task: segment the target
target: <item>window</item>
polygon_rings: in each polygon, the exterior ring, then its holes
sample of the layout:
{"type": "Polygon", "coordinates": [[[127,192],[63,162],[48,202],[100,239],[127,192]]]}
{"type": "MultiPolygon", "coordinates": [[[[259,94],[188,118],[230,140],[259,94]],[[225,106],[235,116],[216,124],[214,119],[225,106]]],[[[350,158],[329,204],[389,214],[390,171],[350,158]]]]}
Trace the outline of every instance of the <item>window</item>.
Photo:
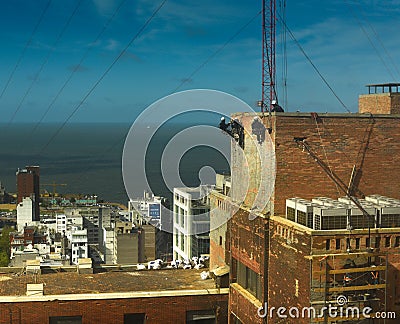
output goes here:
{"type": "Polygon", "coordinates": [[[222,236],[219,236],[219,245],[221,246],[223,241],[222,236]]]}
{"type": "Polygon", "coordinates": [[[356,249],[360,249],[360,238],[356,238],[355,240],[356,242],[356,246],[355,247],[356,249]]]}
{"type": "Polygon", "coordinates": [[[330,250],[330,239],[327,239],[326,242],[326,250],[330,250]]]}
{"type": "Polygon", "coordinates": [[[385,237],[385,247],[390,247],[390,236],[386,236],[388,237],[385,237]]]}
{"type": "Polygon", "coordinates": [[[81,324],[82,322],[82,316],[57,316],[55,317],[50,317],[49,320],[49,324],[81,324]]]}
{"type": "Polygon", "coordinates": [[[375,240],[375,248],[379,248],[380,247],[381,237],[376,237],[375,240]]]}
{"type": "Polygon", "coordinates": [[[247,290],[258,299],[261,300],[262,298],[261,280],[260,275],[255,272],[251,269],[247,267],[239,261],[236,263],[238,264],[237,273],[237,281],[241,286],[247,290]]]}
{"type": "Polygon", "coordinates": [[[367,248],[371,247],[370,243],[370,239],[368,236],[366,239],[366,246],[367,248]]]}
{"type": "Polygon", "coordinates": [[[396,247],[400,247],[400,236],[396,236],[395,238],[395,242],[394,246],[396,247]]]}
{"type": "Polygon", "coordinates": [[[350,238],[346,238],[346,248],[347,250],[351,250],[351,243],[350,238]]]}
{"type": "Polygon", "coordinates": [[[146,319],[145,313],[127,313],[129,314],[124,314],[124,324],[138,324],[145,323],[145,317],[146,319]]]}
{"type": "Polygon", "coordinates": [[[336,243],[335,246],[336,250],[339,250],[341,245],[341,240],[340,239],[336,239],[336,243]]]}
{"type": "Polygon", "coordinates": [[[205,310],[187,311],[186,314],[186,323],[189,324],[212,324],[216,323],[216,319],[214,311],[212,309],[210,310],[205,310]]]}

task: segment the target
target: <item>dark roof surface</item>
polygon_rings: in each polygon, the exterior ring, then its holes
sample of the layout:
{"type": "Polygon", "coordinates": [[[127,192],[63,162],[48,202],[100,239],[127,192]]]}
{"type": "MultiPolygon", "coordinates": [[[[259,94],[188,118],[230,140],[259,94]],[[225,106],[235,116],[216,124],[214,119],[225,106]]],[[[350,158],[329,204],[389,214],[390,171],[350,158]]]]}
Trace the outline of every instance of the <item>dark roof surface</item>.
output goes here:
{"type": "Polygon", "coordinates": [[[107,272],[91,274],[79,274],[75,272],[69,272],[37,275],[37,281],[31,274],[25,275],[26,274],[17,275],[8,273],[6,274],[0,274],[0,296],[26,296],[26,285],[29,283],[44,283],[44,295],[80,294],[122,292],[158,291],[167,290],[178,290],[211,289],[216,287],[212,279],[203,280],[199,277],[202,270],[194,270],[173,269],[171,270],[149,270],[126,272],[107,272]]]}

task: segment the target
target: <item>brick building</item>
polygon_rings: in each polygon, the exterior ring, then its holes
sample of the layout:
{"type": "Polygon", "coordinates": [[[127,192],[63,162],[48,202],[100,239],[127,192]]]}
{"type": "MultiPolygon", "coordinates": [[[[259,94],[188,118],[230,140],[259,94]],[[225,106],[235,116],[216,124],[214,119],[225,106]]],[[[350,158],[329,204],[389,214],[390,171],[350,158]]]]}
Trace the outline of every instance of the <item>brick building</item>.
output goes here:
{"type": "Polygon", "coordinates": [[[34,226],[27,226],[23,228],[22,233],[14,232],[10,233],[10,254],[12,258],[16,251],[22,251],[29,246],[32,250],[35,244],[41,244],[41,243],[45,244],[47,241],[46,235],[38,233],[34,226]]]}
{"type": "MultiPolygon", "coordinates": [[[[231,160],[232,176],[232,185],[230,197],[214,191],[210,204],[222,215],[233,210],[233,214],[226,227],[225,261],[230,267],[229,318],[231,323],[301,323],[301,319],[262,318],[256,313],[266,302],[270,307],[311,305],[313,292],[312,283],[313,269],[319,267],[318,260],[327,255],[327,262],[332,262],[331,254],[344,254],[348,252],[343,242],[354,233],[346,229],[335,232],[299,229],[302,225],[284,219],[286,199],[294,197],[309,199],[322,196],[336,199],[344,194],[312,156],[299,147],[297,140],[305,140],[315,155],[319,157],[335,176],[345,184],[354,197],[378,194],[400,199],[400,165],[392,157],[400,155],[400,115],[394,114],[400,95],[395,87],[390,87],[389,96],[390,100],[376,101],[376,93],[360,96],[360,113],[353,114],[273,113],[269,116],[260,116],[266,129],[270,129],[272,144],[267,150],[275,152],[276,173],[271,170],[260,168],[260,160],[257,151],[257,134],[245,131],[243,153],[234,142],[232,146],[231,160]],[[267,177],[267,181],[274,184],[271,199],[264,209],[256,212],[253,205],[258,193],[261,177],[267,177]],[[287,232],[289,228],[296,233],[296,243],[288,244],[287,232]],[[326,250],[327,239],[339,243],[339,249],[326,250]],[[278,235],[278,226],[286,229],[284,236],[278,235]],[[241,191],[246,188],[244,202],[240,201],[241,191]],[[285,221],[286,227],[277,224],[285,221]]],[[[393,310],[397,307],[398,293],[396,286],[400,265],[398,257],[399,247],[394,243],[400,228],[375,229],[371,238],[391,236],[388,248],[384,252],[388,278],[384,285],[387,310],[393,310]]],[[[232,115],[248,130],[252,130],[254,116],[245,112],[232,115]]],[[[358,240],[364,241],[369,229],[360,229],[358,240]]],[[[221,266],[221,251],[217,261],[212,254],[210,264],[221,266]]],[[[218,236],[211,235],[210,247],[219,245],[218,236]]],[[[359,253],[367,253],[365,243],[363,249],[351,254],[350,259],[356,259],[359,253]]],[[[329,322],[324,317],[321,322],[329,322]]],[[[373,255],[376,259],[382,255],[373,255]]]]}
{"type": "Polygon", "coordinates": [[[123,272],[107,272],[90,274],[64,273],[43,274],[36,277],[35,285],[33,276],[27,275],[17,276],[10,274],[3,274],[0,289],[0,323],[29,323],[33,324],[54,323],[88,324],[93,323],[121,324],[160,323],[227,323],[227,289],[216,289],[212,279],[200,280],[200,270],[179,270],[150,270],[123,272]]]}
{"type": "Polygon", "coordinates": [[[40,182],[39,184],[40,176],[40,170],[39,166],[28,166],[24,169],[20,169],[16,172],[17,190],[17,203],[21,203],[23,200],[23,198],[29,197],[34,201],[34,206],[33,221],[40,221],[40,210],[39,206],[40,198],[40,182]]]}

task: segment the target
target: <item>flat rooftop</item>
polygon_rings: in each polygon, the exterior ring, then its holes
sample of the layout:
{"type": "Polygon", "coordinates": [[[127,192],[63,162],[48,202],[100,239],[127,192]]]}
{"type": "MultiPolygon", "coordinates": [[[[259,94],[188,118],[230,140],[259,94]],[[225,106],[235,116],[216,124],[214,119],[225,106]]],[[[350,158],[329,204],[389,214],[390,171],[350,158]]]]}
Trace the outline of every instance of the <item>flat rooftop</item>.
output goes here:
{"type": "Polygon", "coordinates": [[[175,269],[168,270],[147,270],[127,272],[115,271],[117,272],[104,272],[92,274],[79,274],[75,272],[69,272],[45,274],[37,275],[36,282],[33,275],[4,273],[0,274],[0,296],[26,296],[27,284],[35,283],[44,284],[44,295],[87,294],[118,293],[158,291],[189,290],[207,290],[216,288],[213,279],[202,280],[200,274],[204,269],[200,270],[190,269],[191,270],[175,269]]]}

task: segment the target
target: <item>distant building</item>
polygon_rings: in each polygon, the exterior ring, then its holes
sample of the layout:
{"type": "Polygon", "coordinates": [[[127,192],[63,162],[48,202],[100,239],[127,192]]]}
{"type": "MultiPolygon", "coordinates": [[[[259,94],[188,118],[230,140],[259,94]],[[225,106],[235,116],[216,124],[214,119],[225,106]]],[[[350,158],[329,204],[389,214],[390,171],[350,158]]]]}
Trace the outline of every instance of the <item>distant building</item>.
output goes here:
{"type": "Polygon", "coordinates": [[[71,236],[71,263],[74,264],[78,264],[78,259],[83,258],[88,258],[88,242],[87,229],[83,229],[79,230],[76,230],[72,231],[71,236]]]}
{"type": "Polygon", "coordinates": [[[4,186],[2,184],[0,180],[0,204],[9,204],[12,200],[12,196],[7,193],[4,186]]]}
{"type": "Polygon", "coordinates": [[[17,203],[21,203],[25,197],[30,197],[34,204],[34,212],[31,220],[38,221],[40,218],[40,210],[39,206],[40,194],[40,182],[39,184],[40,176],[40,170],[39,166],[28,166],[24,169],[20,169],[16,172],[17,184],[17,203]]]}
{"type": "Polygon", "coordinates": [[[114,228],[106,227],[102,227],[101,240],[99,244],[100,250],[103,255],[103,259],[104,263],[109,264],[115,264],[116,262],[116,240],[114,228]]]}
{"type": "Polygon", "coordinates": [[[18,231],[23,231],[24,227],[27,226],[37,225],[38,221],[36,221],[35,212],[35,202],[30,198],[32,197],[24,197],[22,201],[18,203],[17,208],[17,227],[18,231]]]}
{"type": "Polygon", "coordinates": [[[139,261],[138,236],[138,232],[134,233],[116,233],[116,263],[121,264],[136,264],[143,261],[139,261]]]}
{"type": "Polygon", "coordinates": [[[115,254],[115,261],[119,264],[133,264],[147,262],[156,259],[156,248],[155,244],[156,238],[156,228],[151,225],[143,225],[140,229],[132,228],[132,222],[125,222],[119,221],[115,223],[115,238],[114,242],[115,254]]]}
{"type": "Polygon", "coordinates": [[[46,244],[47,239],[46,235],[41,234],[37,232],[36,228],[32,226],[27,226],[23,228],[22,234],[16,232],[10,233],[10,258],[13,258],[14,254],[18,251],[23,251],[27,249],[31,250],[35,244],[39,244],[41,243],[46,244]]]}
{"type": "Polygon", "coordinates": [[[155,226],[159,228],[161,226],[162,210],[162,203],[165,199],[163,197],[155,196],[152,193],[144,192],[143,198],[139,198],[134,200],[132,198],[128,203],[129,218],[128,220],[135,224],[137,228],[144,224],[150,224],[155,226]]]}
{"type": "Polygon", "coordinates": [[[60,214],[58,215],[56,215],[56,232],[59,233],[65,233],[67,229],[67,219],[66,215],[60,214]]]}
{"type": "Polygon", "coordinates": [[[111,227],[111,223],[115,221],[118,217],[118,214],[111,210],[112,209],[107,207],[89,206],[83,206],[81,207],[68,207],[64,209],[65,214],[67,217],[67,222],[70,223],[74,218],[78,217],[82,217],[83,221],[83,227],[87,229],[88,235],[88,244],[93,244],[98,245],[101,240],[101,236],[100,231],[103,226],[107,227],[111,227]]]}
{"type": "Polygon", "coordinates": [[[216,184],[214,189],[210,195],[210,225],[211,229],[210,234],[210,270],[224,267],[229,263],[228,256],[226,252],[226,243],[229,238],[227,238],[227,221],[230,217],[230,205],[229,201],[231,184],[231,176],[216,174],[216,184]]]}
{"type": "Polygon", "coordinates": [[[198,257],[202,254],[209,254],[209,244],[210,218],[209,213],[210,207],[208,195],[212,188],[211,186],[202,186],[195,188],[174,188],[173,211],[173,259],[189,259],[194,256],[198,257]]]}

